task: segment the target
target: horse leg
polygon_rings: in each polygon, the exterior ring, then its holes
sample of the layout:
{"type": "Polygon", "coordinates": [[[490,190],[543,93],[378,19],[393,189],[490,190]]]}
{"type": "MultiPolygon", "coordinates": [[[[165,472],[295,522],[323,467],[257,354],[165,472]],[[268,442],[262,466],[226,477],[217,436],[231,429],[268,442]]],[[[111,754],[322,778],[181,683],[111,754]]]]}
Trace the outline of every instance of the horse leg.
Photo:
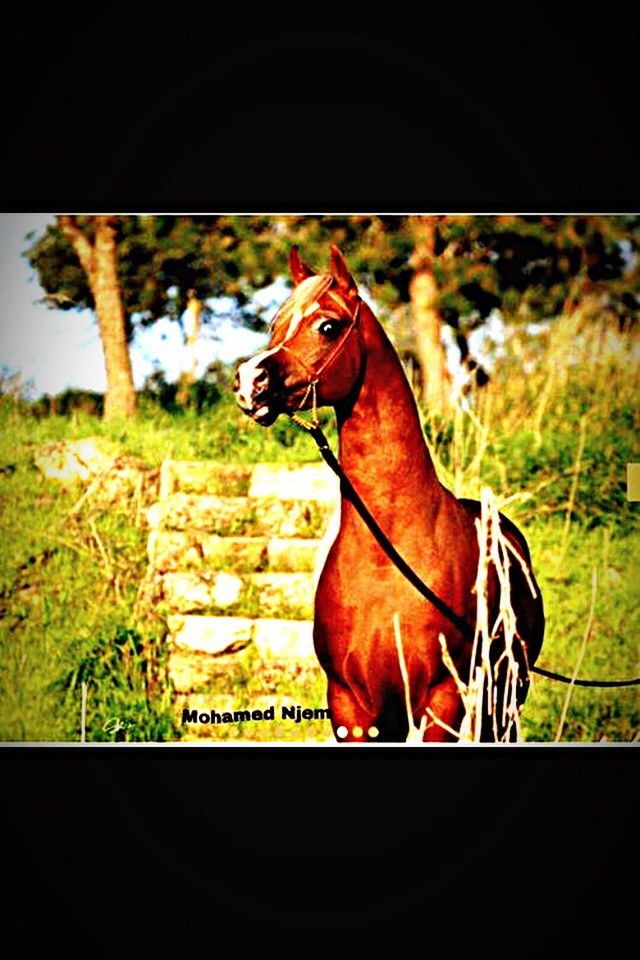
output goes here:
{"type": "Polygon", "coordinates": [[[458,731],[464,712],[463,705],[453,677],[447,677],[431,690],[427,704],[431,713],[427,714],[428,718],[423,738],[424,742],[448,742],[458,740],[455,736],[433,718],[432,714],[454,731],[458,731]]]}
{"type": "Polygon", "coordinates": [[[335,737],[340,742],[375,742],[380,739],[380,732],[375,715],[364,709],[358,700],[348,687],[331,680],[328,685],[328,703],[331,715],[331,721],[335,737]]]}

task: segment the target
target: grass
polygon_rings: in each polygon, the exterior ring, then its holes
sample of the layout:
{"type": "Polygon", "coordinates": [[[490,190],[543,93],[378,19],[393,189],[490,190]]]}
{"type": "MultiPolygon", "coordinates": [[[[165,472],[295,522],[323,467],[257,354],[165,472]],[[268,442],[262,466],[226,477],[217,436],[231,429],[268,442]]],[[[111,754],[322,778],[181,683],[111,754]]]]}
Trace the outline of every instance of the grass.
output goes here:
{"type": "MultiPolygon", "coordinates": [[[[264,431],[238,412],[231,396],[225,396],[206,414],[170,414],[147,403],[135,421],[107,425],[85,413],[36,419],[25,404],[0,395],[0,605],[0,739],[7,741],[79,741],[83,683],[87,688],[86,741],[173,740],[181,736],[167,674],[164,613],[160,608],[137,617],[134,603],[146,568],[147,531],[132,493],[109,505],[89,497],[72,513],[84,488],[46,480],[34,467],[33,452],[47,441],[102,436],[150,469],[165,459],[210,459],[225,463],[318,461],[315,443],[284,420],[264,431]]],[[[598,582],[592,621],[579,676],[611,680],[639,675],[640,609],[637,590],[638,504],[626,501],[625,463],[638,459],[637,361],[627,340],[613,349],[594,350],[598,330],[575,331],[559,324],[528,352],[502,358],[487,389],[452,421],[424,416],[425,430],[441,479],[460,496],[478,496],[483,485],[491,486],[503,511],[525,530],[545,603],[547,630],[539,665],[571,676],[579,654],[591,608],[593,570],[598,582]]],[[[573,688],[562,732],[563,741],[633,740],[640,728],[638,689],[573,688]]],[[[324,705],[325,685],[320,669],[270,670],[245,651],[230,669],[221,662],[213,693],[237,700],[237,710],[257,697],[283,696],[303,705],[324,705]]],[[[536,676],[521,720],[525,741],[553,741],[568,687],[536,676]]],[[[240,737],[321,736],[327,725],[292,724],[244,725],[240,737]]],[[[333,417],[323,412],[324,428],[336,448],[333,417]]],[[[239,735],[235,727],[215,732],[223,738],[239,735]]]]}
{"type": "MultiPolygon", "coordinates": [[[[247,463],[268,462],[277,463],[314,461],[318,458],[315,445],[286,419],[280,419],[268,430],[257,427],[238,408],[232,395],[226,392],[214,408],[200,415],[190,411],[170,413],[146,401],[141,403],[139,416],[135,419],[106,424],[94,416],[78,410],[68,417],[56,416],[39,419],[29,416],[26,405],[13,402],[11,398],[4,397],[0,421],[5,433],[3,448],[10,459],[12,449],[24,446],[29,450],[50,441],[76,440],[91,436],[103,437],[113,442],[124,452],[141,460],[148,466],[159,466],[165,458],[185,460],[213,460],[223,463],[247,463]]],[[[330,437],[336,437],[331,414],[323,410],[321,420],[330,437]]]]}
{"type": "MultiPolygon", "coordinates": [[[[545,603],[546,635],[539,665],[568,676],[572,675],[582,641],[591,601],[592,571],[596,569],[597,587],[593,626],[578,675],[589,679],[621,679],[640,676],[638,637],[640,633],[640,606],[638,602],[637,559],[640,542],[637,530],[621,531],[619,526],[588,528],[588,523],[574,523],[565,555],[562,560],[558,548],[563,532],[563,520],[545,518],[544,522],[530,525],[527,531],[537,576],[545,603]]],[[[629,741],[640,731],[640,700],[637,687],[614,689],[574,687],[562,738],[571,741],[614,740],[629,741]]],[[[526,740],[553,740],[567,690],[567,686],[536,676],[523,715],[523,733],[526,740]]]]}
{"type": "Polygon", "coordinates": [[[5,430],[0,451],[0,533],[4,548],[0,557],[0,602],[3,606],[0,633],[0,739],[5,740],[62,741],[79,739],[82,683],[87,683],[87,740],[127,739],[124,731],[108,732],[115,718],[136,730],[136,739],[164,740],[174,736],[170,699],[164,671],[165,656],[161,623],[136,624],[132,609],[145,567],[146,530],[133,522],[134,504],[129,500],[103,510],[89,503],[75,514],[70,513],[82,490],[77,484],[61,490],[60,484],[44,479],[32,464],[32,442],[17,441],[5,430]]]}

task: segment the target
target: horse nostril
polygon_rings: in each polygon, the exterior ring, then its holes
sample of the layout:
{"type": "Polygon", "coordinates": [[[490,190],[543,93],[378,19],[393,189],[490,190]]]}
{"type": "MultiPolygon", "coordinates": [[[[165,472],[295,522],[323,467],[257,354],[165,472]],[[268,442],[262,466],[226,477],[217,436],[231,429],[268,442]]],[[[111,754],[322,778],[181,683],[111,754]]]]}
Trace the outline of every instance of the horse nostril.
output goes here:
{"type": "Polygon", "coordinates": [[[269,379],[268,371],[264,368],[260,368],[256,373],[254,380],[254,386],[262,390],[266,389],[269,379]]]}

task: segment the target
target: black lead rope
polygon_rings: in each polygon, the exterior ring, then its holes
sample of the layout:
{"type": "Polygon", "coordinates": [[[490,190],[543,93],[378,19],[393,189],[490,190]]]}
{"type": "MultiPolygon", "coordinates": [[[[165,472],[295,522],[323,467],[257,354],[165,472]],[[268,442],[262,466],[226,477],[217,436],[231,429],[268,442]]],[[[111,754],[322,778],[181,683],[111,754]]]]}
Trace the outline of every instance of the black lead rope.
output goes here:
{"type": "MultiPolygon", "coordinates": [[[[467,622],[459,616],[427,586],[397,551],[371,514],[340,465],[318,423],[309,423],[295,413],[291,418],[293,422],[312,436],[324,460],[340,480],[343,493],[353,505],[381,547],[400,571],[423,597],[427,600],[469,640],[474,640],[475,632],[467,622]]],[[[532,665],[529,670],[550,679],[577,686],[592,687],[624,687],[640,684],[640,678],[614,681],[606,681],[575,679],[532,665]]]]}
{"type": "Polygon", "coordinates": [[[625,687],[640,684],[640,678],[635,678],[626,680],[610,681],[576,679],[574,680],[554,672],[546,670],[537,666],[533,666],[529,670],[545,677],[578,686],[607,688],[614,687],[625,687]]]}

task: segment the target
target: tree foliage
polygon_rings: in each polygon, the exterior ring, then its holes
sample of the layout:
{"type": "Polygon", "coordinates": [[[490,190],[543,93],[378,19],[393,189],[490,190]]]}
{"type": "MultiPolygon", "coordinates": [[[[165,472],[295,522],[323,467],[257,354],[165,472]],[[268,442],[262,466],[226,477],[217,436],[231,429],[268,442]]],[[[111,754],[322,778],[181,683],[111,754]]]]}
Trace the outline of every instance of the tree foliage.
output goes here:
{"type": "MultiPolygon", "coordinates": [[[[221,295],[233,298],[241,321],[258,329],[261,325],[260,313],[249,307],[254,293],[280,276],[288,279],[287,257],[292,244],[298,244],[306,260],[319,270],[325,269],[329,243],[340,245],[353,272],[389,316],[402,317],[402,307],[409,303],[420,217],[380,215],[290,216],[120,216],[116,222],[121,293],[125,309],[127,337],[132,338],[134,316],[145,326],[165,316],[179,320],[193,295],[205,305],[203,320],[212,320],[206,302],[221,295]]],[[[635,326],[640,316],[640,216],[453,215],[435,217],[435,241],[432,266],[437,283],[437,308],[443,323],[451,327],[464,353],[467,336],[497,308],[509,322],[531,322],[586,308],[603,311],[622,327],[635,326]]],[[[41,238],[34,238],[26,253],[52,305],[62,309],[95,307],[87,279],[70,244],[56,226],[49,226],[41,238]]],[[[398,338],[408,343],[414,335],[405,310],[398,338]]],[[[90,235],[93,228],[91,217],[76,217],[79,226],[90,235]]]]}
{"type": "MultiPolygon", "coordinates": [[[[499,309],[513,320],[537,320],[553,317],[587,297],[601,296],[604,305],[624,323],[637,322],[640,307],[639,292],[640,216],[515,216],[437,216],[434,265],[439,289],[439,308],[444,321],[454,328],[468,331],[484,321],[493,309],[499,309]]],[[[328,243],[337,243],[345,252],[350,266],[380,304],[390,308],[409,301],[418,217],[364,216],[309,218],[301,217],[277,217],[271,228],[292,243],[298,243],[311,264],[323,265],[328,243]]]]}

